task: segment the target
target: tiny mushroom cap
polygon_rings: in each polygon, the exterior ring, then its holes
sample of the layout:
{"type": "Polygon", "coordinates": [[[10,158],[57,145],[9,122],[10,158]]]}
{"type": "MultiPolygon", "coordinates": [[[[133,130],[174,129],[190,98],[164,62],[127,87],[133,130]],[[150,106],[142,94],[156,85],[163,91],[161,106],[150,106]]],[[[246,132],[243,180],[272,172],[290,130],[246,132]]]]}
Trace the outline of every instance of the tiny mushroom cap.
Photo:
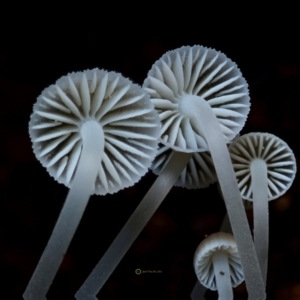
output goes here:
{"type": "Polygon", "coordinates": [[[82,150],[82,139],[80,129],[85,122],[93,120],[99,123],[103,131],[104,139],[104,151],[103,156],[99,158],[101,164],[94,187],[94,194],[114,193],[137,182],[147,171],[155,155],[157,148],[160,126],[159,118],[147,94],[143,89],[118,73],[96,69],[80,72],[71,73],[61,78],[53,85],[45,89],[39,97],[34,107],[29,126],[29,131],[35,155],[42,164],[57,181],[70,187],[75,173],[82,150]]]}
{"type": "Polygon", "coordinates": [[[192,47],[186,46],[165,53],[152,67],[143,85],[150,95],[152,103],[158,111],[162,125],[160,142],[175,150],[185,152],[199,152],[206,151],[208,148],[202,129],[198,127],[193,117],[189,116],[189,96],[197,96],[206,100],[211,107],[218,120],[221,130],[227,142],[232,140],[239,132],[243,127],[250,109],[250,99],[248,93],[248,86],[246,81],[235,63],[233,62],[222,53],[213,49],[197,45],[192,47]]]}
{"type": "MultiPolygon", "coordinates": [[[[217,178],[216,174],[210,153],[208,151],[204,152],[197,152],[193,154],[189,161],[187,165],[182,172],[176,183],[173,185],[180,187],[191,189],[207,188],[210,184],[217,182],[217,178]]],[[[161,173],[165,166],[168,162],[173,151],[172,149],[160,143],[156,156],[152,164],[151,169],[157,176],[161,173]]]]}
{"type": "Polygon", "coordinates": [[[246,200],[253,201],[253,187],[250,169],[253,162],[258,159],[262,160],[265,162],[267,169],[268,201],[273,200],[284,194],[290,187],[295,177],[296,171],[296,162],[295,157],[292,151],[286,143],[272,134],[266,133],[250,133],[239,137],[230,144],[229,149],[231,158],[242,197],[246,200]]]}
{"type": "Polygon", "coordinates": [[[213,290],[217,290],[217,284],[216,280],[214,267],[213,262],[213,256],[219,253],[225,254],[227,258],[229,266],[229,269],[232,287],[236,287],[242,282],[244,281],[244,277],[239,255],[233,235],[229,233],[218,232],[211,235],[203,240],[197,248],[194,257],[194,268],[198,279],[202,285],[209,289],[213,290]]]}

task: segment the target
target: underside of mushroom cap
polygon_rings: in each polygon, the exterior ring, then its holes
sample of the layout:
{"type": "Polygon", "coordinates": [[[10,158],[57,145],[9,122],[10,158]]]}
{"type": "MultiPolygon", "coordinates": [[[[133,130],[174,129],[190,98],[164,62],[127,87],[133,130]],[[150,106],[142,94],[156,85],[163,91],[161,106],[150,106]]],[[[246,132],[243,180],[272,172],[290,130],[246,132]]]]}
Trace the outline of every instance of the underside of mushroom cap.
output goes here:
{"type": "MultiPolygon", "coordinates": [[[[212,160],[209,151],[205,152],[194,153],[189,162],[181,174],[174,186],[182,187],[190,189],[196,189],[208,187],[211,184],[216,182],[217,178],[212,160]]],[[[155,159],[153,161],[151,168],[155,175],[159,175],[167,163],[173,151],[172,149],[160,143],[155,159]]]]}
{"type": "Polygon", "coordinates": [[[234,288],[241,283],[244,279],[243,271],[241,265],[240,259],[235,241],[233,235],[228,233],[219,232],[211,235],[203,240],[197,248],[194,257],[194,268],[199,281],[203,285],[207,288],[213,290],[217,290],[216,282],[214,272],[212,260],[212,256],[215,252],[220,251],[227,253],[232,285],[234,288]]]}
{"type": "Polygon", "coordinates": [[[229,59],[224,54],[213,49],[200,46],[185,46],[180,48],[166,53],[153,65],[143,85],[149,94],[152,102],[159,113],[160,119],[162,123],[161,136],[160,141],[165,145],[177,151],[186,152],[200,152],[208,150],[207,144],[203,135],[201,128],[197,128],[194,123],[192,118],[184,113],[181,108],[181,104],[185,98],[184,105],[188,105],[188,101],[187,97],[190,95],[198,96],[204,99],[209,103],[218,119],[221,129],[227,142],[232,140],[239,132],[244,125],[250,108],[250,99],[248,93],[248,86],[236,64],[229,59]]]}
{"type": "Polygon", "coordinates": [[[239,137],[230,144],[229,150],[239,187],[243,198],[250,201],[253,201],[253,193],[251,181],[250,164],[255,159],[261,159],[266,163],[268,180],[268,199],[269,201],[277,198],[284,194],[290,187],[295,177],[296,171],[296,163],[294,155],[292,151],[286,143],[274,135],[267,133],[250,133],[239,137]]]}
{"type": "Polygon", "coordinates": [[[159,118],[148,96],[143,89],[118,73],[96,69],[81,72],[71,73],[59,79],[56,84],[46,88],[38,98],[29,122],[29,131],[35,155],[52,176],[59,182],[69,187],[73,179],[82,150],[82,139],[80,133],[81,126],[85,121],[92,120],[98,121],[103,130],[105,142],[104,149],[104,156],[99,158],[102,162],[95,184],[94,194],[114,193],[137,182],[147,171],[156,153],[160,127],[159,118]]]}

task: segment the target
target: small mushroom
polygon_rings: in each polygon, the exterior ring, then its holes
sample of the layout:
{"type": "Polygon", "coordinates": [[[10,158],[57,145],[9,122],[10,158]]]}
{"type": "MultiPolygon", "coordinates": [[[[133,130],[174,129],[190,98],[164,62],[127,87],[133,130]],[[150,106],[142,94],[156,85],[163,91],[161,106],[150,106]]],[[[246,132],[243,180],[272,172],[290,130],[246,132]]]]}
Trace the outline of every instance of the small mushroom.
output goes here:
{"type": "MultiPolygon", "coordinates": [[[[182,172],[180,176],[174,186],[183,187],[189,189],[195,189],[206,188],[211,184],[216,182],[217,178],[211,156],[209,152],[205,151],[206,152],[195,152],[182,172]]],[[[159,175],[162,171],[169,160],[174,150],[160,143],[156,156],[152,163],[151,168],[154,174],[159,175]]]]}
{"type": "Polygon", "coordinates": [[[219,295],[219,300],[229,300],[233,299],[233,293],[232,288],[238,286],[244,279],[244,277],[239,255],[235,241],[232,234],[220,232],[211,235],[202,241],[196,250],[194,258],[194,268],[199,282],[207,288],[213,290],[217,290],[219,295]]]}
{"type": "MultiPolygon", "coordinates": [[[[207,290],[205,287],[200,284],[199,280],[197,280],[190,295],[191,299],[194,300],[200,300],[205,299],[205,295],[207,290]]],[[[232,231],[229,219],[228,214],[226,213],[223,220],[220,228],[220,232],[228,233],[232,234],[232,231]]],[[[245,209],[245,210],[252,209],[252,202],[247,201],[243,201],[243,202],[245,209]]]]}
{"type": "Polygon", "coordinates": [[[294,180],[296,172],[296,163],[294,155],[292,151],[286,143],[274,135],[267,133],[250,133],[239,137],[229,145],[229,149],[239,188],[243,199],[253,202],[254,216],[254,242],[264,281],[266,284],[268,255],[269,232],[268,211],[268,201],[278,198],[288,190],[294,180]]]}
{"type": "Polygon", "coordinates": [[[114,193],[137,182],[148,170],[156,153],[160,126],[159,119],[148,96],[142,88],[117,73],[95,69],[82,72],[72,73],[59,79],[56,84],[46,88],[38,98],[29,122],[29,131],[35,154],[42,164],[57,181],[64,184],[70,188],[66,201],[48,243],[24,294],[24,298],[37,300],[44,299],[80,221],[91,194],[101,194],[114,193]]]}

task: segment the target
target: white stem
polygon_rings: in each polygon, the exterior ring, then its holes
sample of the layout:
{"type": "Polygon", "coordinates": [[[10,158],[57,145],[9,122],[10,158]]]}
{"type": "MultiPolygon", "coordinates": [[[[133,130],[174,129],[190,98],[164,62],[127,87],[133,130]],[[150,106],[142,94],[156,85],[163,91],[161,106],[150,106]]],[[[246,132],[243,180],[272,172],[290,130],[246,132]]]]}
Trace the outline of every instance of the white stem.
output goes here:
{"type": "Polygon", "coordinates": [[[232,233],[232,230],[230,222],[228,215],[228,213],[226,213],[224,217],[223,221],[220,228],[220,232],[231,233],[232,233]]]}
{"type": "Polygon", "coordinates": [[[264,282],[266,284],[268,257],[269,232],[268,211],[268,191],[267,170],[267,166],[264,160],[260,159],[256,159],[251,162],[250,166],[253,196],[254,223],[254,243],[258,258],[264,282]]]}
{"type": "Polygon", "coordinates": [[[186,96],[182,105],[185,114],[192,117],[195,124],[201,128],[209,148],[214,164],[225,203],[235,239],[240,256],[242,266],[248,291],[249,299],[254,300],[264,300],[266,297],[264,284],[259,265],[250,230],[237,182],[226,143],[218,121],[212,109],[206,100],[197,96],[186,96]]]}
{"type": "Polygon", "coordinates": [[[92,120],[84,123],[81,128],[81,133],[83,145],[82,151],[70,190],[52,234],[23,296],[27,300],[39,300],[46,299],[46,295],[57,272],[80,221],[85,209],[91,194],[93,193],[95,181],[100,167],[102,154],[104,150],[104,137],[102,128],[97,122],[92,120]]]}
{"type": "Polygon", "coordinates": [[[150,189],[131,216],[111,245],[84,283],[74,296],[79,300],[93,299],[98,293],[133,243],[152,216],[175,183],[183,170],[186,166],[192,155],[191,153],[185,153],[173,152],[167,164],[150,189]]]}
{"type": "Polygon", "coordinates": [[[221,251],[217,251],[212,257],[214,272],[219,297],[217,298],[220,300],[232,300],[233,298],[233,293],[229,267],[228,256],[226,252],[221,251]]]}

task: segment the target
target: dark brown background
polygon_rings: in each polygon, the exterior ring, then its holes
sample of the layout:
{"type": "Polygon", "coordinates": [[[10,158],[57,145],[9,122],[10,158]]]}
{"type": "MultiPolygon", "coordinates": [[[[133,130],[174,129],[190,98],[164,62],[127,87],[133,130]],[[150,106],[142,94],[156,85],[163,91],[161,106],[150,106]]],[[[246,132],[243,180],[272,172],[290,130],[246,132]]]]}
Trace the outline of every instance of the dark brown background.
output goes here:
{"type": "MultiPolygon", "coordinates": [[[[298,159],[300,154],[299,133],[300,129],[298,103],[300,99],[300,89],[299,38],[295,8],[284,4],[279,7],[254,7],[244,3],[243,7],[217,6],[190,5],[183,3],[165,8],[147,3],[140,7],[99,2],[97,6],[86,3],[64,9],[58,6],[32,7],[3,7],[1,20],[0,61],[0,131],[1,135],[0,176],[1,199],[0,206],[0,256],[1,292],[3,299],[20,299],[50,235],[69,189],[54,181],[33,155],[28,134],[28,120],[37,97],[43,89],[67,73],[96,67],[119,72],[137,83],[142,84],[152,64],[165,52],[181,46],[199,44],[220,50],[237,63],[249,84],[252,105],[249,117],[242,133],[257,131],[274,133],[288,143],[298,159]]],[[[99,299],[189,299],[189,295],[196,280],[192,264],[194,251],[205,235],[218,231],[226,210],[215,186],[197,192],[174,187],[170,193],[99,294],[99,299]],[[161,270],[162,274],[150,274],[134,275],[137,268],[144,270],[161,270]]],[[[48,299],[71,299],[156,178],[150,172],[135,186],[113,195],[92,197],[79,228],[50,291],[48,299]]],[[[299,199],[300,183],[298,175],[293,185],[286,195],[270,203],[270,245],[268,287],[268,299],[300,299],[300,237],[299,222],[300,204],[299,199]]],[[[244,285],[235,290],[237,299],[247,299],[244,285]]],[[[216,293],[209,293],[207,299],[216,299],[216,293]]]]}

